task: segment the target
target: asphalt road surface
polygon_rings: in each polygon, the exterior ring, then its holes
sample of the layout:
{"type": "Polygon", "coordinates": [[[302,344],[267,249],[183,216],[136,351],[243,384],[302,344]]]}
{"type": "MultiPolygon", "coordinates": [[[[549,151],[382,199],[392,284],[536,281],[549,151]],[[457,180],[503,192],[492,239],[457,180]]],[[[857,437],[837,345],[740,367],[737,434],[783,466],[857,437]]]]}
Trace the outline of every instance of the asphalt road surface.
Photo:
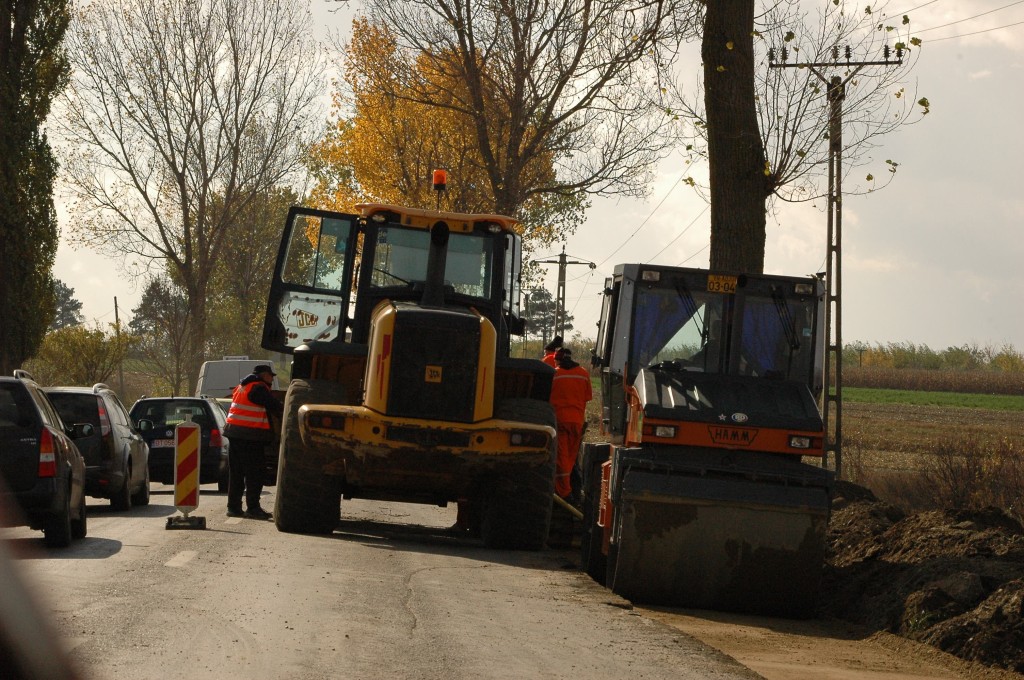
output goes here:
{"type": "MultiPolygon", "coordinates": [[[[166,518],[181,515],[173,507],[172,487],[154,484],[151,506],[115,513],[105,501],[89,500],[88,537],[66,549],[46,549],[40,532],[21,527],[0,529],[0,605],[10,608],[12,587],[6,569],[28,584],[38,609],[83,680],[124,680],[177,678],[230,680],[325,679],[633,679],[900,680],[1004,680],[1018,676],[967,664],[927,646],[835,621],[796,621],[675,609],[635,608],[578,571],[578,555],[572,551],[515,552],[484,549],[479,542],[450,532],[455,508],[343,500],[341,524],[331,537],[281,534],[271,522],[225,517],[225,495],[204,489],[196,515],[206,517],[206,530],[167,530],[166,518]]],[[[46,638],[15,617],[23,637],[46,638]]],[[[10,611],[0,611],[0,633],[11,618],[10,611]]],[[[273,491],[267,491],[262,505],[273,508],[273,491]]],[[[0,680],[8,679],[0,653],[0,680]]],[[[63,676],[45,671],[46,680],[63,676]]]]}
{"type": "MultiPolygon", "coordinates": [[[[450,533],[455,508],[354,501],[343,501],[343,521],[332,536],[307,536],[279,533],[271,522],[225,517],[225,495],[204,491],[196,515],[206,517],[206,530],[167,530],[166,518],[176,514],[170,487],[154,484],[151,506],[113,513],[105,501],[89,500],[89,537],[63,550],[45,548],[39,533],[21,527],[1,530],[17,564],[84,678],[126,680],[173,677],[259,680],[286,678],[432,679],[527,678],[736,679],[761,677],[743,665],[671,626],[644,615],[579,572],[573,553],[550,551],[536,553],[488,550],[473,540],[450,533]]],[[[265,493],[263,507],[273,508],[273,491],[265,493]]]]}

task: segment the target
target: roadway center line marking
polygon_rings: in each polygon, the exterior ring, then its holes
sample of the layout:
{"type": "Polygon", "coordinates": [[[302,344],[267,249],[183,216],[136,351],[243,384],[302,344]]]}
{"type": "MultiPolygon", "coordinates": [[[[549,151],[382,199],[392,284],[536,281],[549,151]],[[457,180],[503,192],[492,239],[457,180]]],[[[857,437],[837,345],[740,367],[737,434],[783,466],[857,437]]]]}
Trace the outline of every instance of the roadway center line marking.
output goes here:
{"type": "Polygon", "coordinates": [[[169,567],[182,567],[198,555],[197,551],[187,550],[178,553],[163,565],[169,567]]]}

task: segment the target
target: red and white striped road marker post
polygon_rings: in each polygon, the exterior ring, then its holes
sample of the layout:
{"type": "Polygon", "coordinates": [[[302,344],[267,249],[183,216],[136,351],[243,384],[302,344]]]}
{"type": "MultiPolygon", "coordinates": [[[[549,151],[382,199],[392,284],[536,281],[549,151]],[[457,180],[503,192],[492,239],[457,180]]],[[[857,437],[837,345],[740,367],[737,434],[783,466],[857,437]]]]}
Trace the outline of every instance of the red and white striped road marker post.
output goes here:
{"type": "Polygon", "coordinates": [[[199,496],[199,456],[201,429],[199,425],[191,422],[191,417],[175,426],[174,492],[175,508],[182,513],[183,517],[168,517],[167,528],[198,528],[205,529],[205,517],[190,517],[190,513],[198,508],[199,496]]]}

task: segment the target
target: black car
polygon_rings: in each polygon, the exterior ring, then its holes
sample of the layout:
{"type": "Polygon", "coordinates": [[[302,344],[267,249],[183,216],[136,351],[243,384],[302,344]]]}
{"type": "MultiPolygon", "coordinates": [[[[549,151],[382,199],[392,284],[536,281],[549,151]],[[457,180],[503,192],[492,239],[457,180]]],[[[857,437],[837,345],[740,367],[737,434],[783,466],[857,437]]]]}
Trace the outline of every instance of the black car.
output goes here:
{"type": "Polygon", "coordinates": [[[216,483],[219,491],[226,491],[228,483],[228,440],[222,435],[226,422],[224,412],[213,399],[198,397],[143,397],[131,407],[130,418],[137,426],[145,424],[141,421],[150,421],[153,426],[142,431],[142,435],[149,447],[149,471],[151,480],[166,484],[174,484],[174,446],[175,426],[188,420],[201,426],[199,485],[216,483]]]}
{"type": "MultiPolygon", "coordinates": [[[[43,388],[65,423],[89,423],[93,425],[93,434],[77,439],[75,443],[86,461],[86,494],[92,497],[109,499],[114,510],[129,510],[133,504],[143,506],[149,504],[149,449],[143,436],[133,423],[126,409],[114,391],[102,382],[89,387],[49,387],[43,388]]],[[[143,427],[150,428],[151,424],[143,421],[143,427]]]]}
{"type": "Polygon", "coordinates": [[[21,511],[20,516],[0,516],[0,524],[7,526],[25,525],[43,531],[46,544],[57,547],[66,547],[75,538],[83,538],[87,531],[85,480],[85,462],[73,439],[92,435],[93,427],[89,422],[66,425],[44,392],[26,372],[18,370],[13,377],[0,377],[0,467],[2,506],[14,506],[21,511]]]}

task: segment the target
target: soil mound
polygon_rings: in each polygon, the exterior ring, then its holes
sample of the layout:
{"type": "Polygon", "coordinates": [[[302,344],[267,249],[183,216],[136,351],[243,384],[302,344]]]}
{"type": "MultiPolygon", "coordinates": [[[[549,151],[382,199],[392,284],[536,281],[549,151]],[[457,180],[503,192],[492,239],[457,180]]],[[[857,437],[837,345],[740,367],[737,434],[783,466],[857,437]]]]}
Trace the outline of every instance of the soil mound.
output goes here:
{"type": "Polygon", "coordinates": [[[929,511],[906,516],[896,508],[877,499],[870,490],[845,482],[837,483],[830,526],[830,554],[823,583],[822,614],[870,626],[932,645],[961,658],[1024,674],[1024,528],[996,507],[970,511],[929,511]]]}

